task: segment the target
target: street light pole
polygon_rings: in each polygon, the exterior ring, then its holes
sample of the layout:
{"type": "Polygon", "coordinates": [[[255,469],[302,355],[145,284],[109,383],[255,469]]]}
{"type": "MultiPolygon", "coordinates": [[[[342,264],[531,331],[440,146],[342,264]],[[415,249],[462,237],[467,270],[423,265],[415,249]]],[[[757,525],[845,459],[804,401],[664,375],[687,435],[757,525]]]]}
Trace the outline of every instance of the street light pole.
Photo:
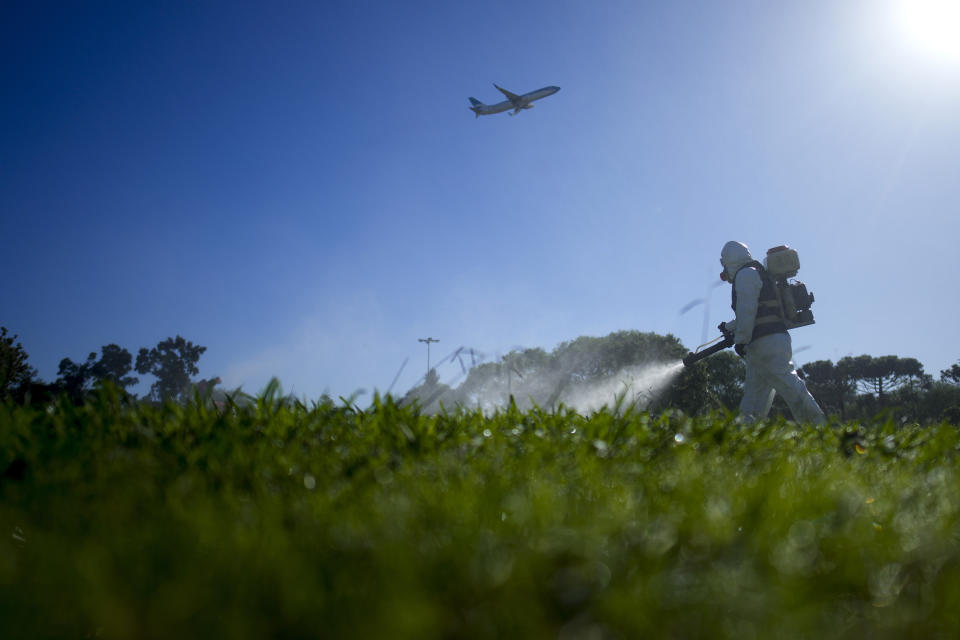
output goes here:
{"type": "Polygon", "coordinates": [[[427,375],[430,371],[430,344],[433,342],[438,342],[440,340],[429,337],[425,339],[418,339],[418,341],[426,343],[427,347],[427,375]]]}

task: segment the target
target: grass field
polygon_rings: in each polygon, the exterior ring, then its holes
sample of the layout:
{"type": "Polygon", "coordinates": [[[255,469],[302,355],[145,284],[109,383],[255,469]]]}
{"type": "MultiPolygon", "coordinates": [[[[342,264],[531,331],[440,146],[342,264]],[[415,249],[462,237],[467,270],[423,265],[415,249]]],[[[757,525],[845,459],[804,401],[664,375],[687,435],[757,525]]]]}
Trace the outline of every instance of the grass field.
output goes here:
{"type": "Polygon", "coordinates": [[[417,638],[956,637],[960,632],[960,432],[952,425],[835,424],[819,429],[780,421],[744,428],[726,416],[600,412],[586,418],[570,411],[503,411],[491,416],[461,411],[429,417],[384,400],[365,410],[339,403],[307,407],[282,403],[274,388],[249,407],[129,406],[106,391],[78,408],[65,402],[49,408],[0,407],[0,636],[20,637],[195,638],[417,638]]]}

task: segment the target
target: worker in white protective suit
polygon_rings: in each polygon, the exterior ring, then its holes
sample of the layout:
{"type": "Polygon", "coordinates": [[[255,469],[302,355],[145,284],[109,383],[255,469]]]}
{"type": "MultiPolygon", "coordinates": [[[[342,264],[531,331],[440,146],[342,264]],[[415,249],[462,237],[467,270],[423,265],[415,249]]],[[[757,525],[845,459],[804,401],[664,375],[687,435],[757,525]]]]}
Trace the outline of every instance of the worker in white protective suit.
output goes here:
{"type": "Polygon", "coordinates": [[[780,393],[796,421],[821,424],[826,422],[826,417],[798,375],[792,359],[792,345],[790,336],[783,321],[773,281],[765,272],[762,265],[754,260],[745,244],[733,241],[724,244],[721,254],[721,263],[724,268],[722,278],[732,284],[732,305],[736,315],[734,320],[720,325],[724,332],[733,334],[736,352],[745,359],[746,375],[743,397],[739,408],[741,420],[748,423],[767,417],[776,393],[780,393]]]}

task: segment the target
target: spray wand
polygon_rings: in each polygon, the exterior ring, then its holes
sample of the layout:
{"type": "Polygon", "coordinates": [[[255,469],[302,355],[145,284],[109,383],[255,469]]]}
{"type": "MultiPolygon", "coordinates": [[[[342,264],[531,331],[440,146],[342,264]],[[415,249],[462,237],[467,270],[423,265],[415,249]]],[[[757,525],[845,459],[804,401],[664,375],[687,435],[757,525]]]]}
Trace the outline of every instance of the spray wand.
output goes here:
{"type": "Polygon", "coordinates": [[[734,345],[734,334],[726,329],[722,322],[718,327],[723,335],[712,340],[697,347],[695,351],[689,352],[683,359],[683,364],[687,367],[716,353],[734,345]]]}

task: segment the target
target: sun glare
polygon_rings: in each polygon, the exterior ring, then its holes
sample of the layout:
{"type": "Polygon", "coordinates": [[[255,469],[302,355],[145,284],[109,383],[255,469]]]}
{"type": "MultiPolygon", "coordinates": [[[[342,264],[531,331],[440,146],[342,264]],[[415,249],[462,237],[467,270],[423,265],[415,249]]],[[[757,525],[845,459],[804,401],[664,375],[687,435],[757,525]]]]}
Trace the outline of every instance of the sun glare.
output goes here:
{"type": "Polygon", "coordinates": [[[897,12],[895,17],[910,45],[929,56],[941,61],[947,61],[960,64],[960,0],[901,0],[897,6],[897,12]]]}

